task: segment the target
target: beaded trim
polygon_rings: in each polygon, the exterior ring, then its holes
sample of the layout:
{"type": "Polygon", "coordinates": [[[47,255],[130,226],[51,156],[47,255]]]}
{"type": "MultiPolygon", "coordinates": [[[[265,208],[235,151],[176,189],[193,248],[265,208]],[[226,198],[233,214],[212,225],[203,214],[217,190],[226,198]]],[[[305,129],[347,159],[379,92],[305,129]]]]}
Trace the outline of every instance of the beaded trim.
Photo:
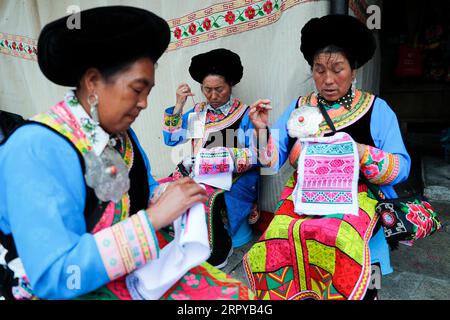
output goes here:
{"type": "MultiPolygon", "coordinates": [[[[353,99],[351,107],[349,110],[343,107],[339,109],[329,111],[330,118],[332,119],[335,126],[336,130],[342,129],[351,125],[363,117],[370,109],[372,107],[376,97],[375,95],[356,89],[355,92],[355,96],[353,99]]],[[[301,107],[306,105],[317,106],[318,104],[318,99],[315,93],[310,94],[299,99],[298,106],[301,107]]],[[[320,124],[318,136],[322,136],[332,131],[329,127],[325,120],[320,124]]]]}

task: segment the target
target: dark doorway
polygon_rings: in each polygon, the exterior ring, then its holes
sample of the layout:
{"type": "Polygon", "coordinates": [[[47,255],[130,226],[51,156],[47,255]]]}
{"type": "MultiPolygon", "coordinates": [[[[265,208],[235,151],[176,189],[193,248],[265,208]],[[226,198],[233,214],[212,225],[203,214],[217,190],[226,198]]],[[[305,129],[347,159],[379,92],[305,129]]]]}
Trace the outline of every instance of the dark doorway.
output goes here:
{"type": "Polygon", "coordinates": [[[413,0],[383,1],[382,14],[382,27],[380,31],[381,64],[380,87],[380,95],[391,107],[396,113],[400,123],[404,139],[413,161],[409,185],[399,186],[400,192],[417,191],[422,191],[423,174],[422,170],[424,157],[438,158],[449,162],[449,144],[444,141],[450,130],[450,0],[429,0],[425,1],[413,0]]]}

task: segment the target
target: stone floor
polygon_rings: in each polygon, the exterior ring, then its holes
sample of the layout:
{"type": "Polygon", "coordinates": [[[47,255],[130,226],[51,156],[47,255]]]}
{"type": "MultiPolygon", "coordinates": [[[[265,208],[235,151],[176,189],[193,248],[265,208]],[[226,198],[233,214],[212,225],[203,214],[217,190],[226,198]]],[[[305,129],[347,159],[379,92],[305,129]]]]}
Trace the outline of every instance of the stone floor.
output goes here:
{"type": "Polygon", "coordinates": [[[416,156],[415,159],[421,159],[420,168],[417,160],[413,164],[409,186],[411,190],[411,185],[423,187],[423,193],[428,198],[438,214],[441,222],[444,226],[442,230],[428,238],[417,241],[413,247],[402,246],[391,252],[391,259],[395,272],[383,278],[380,294],[380,299],[425,300],[450,300],[450,171],[450,164],[444,162],[443,157],[432,155],[426,153],[421,156],[416,156]]]}
{"type": "Polygon", "coordinates": [[[382,278],[380,294],[379,295],[380,299],[389,300],[450,300],[450,209],[450,202],[436,201],[430,201],[438,213],[442,224],[444,225],[443,229],[428,238],[418,240],[412,248],[401,244],[398,249],[391,252],[391,262],[395,272],[382,278]]]}

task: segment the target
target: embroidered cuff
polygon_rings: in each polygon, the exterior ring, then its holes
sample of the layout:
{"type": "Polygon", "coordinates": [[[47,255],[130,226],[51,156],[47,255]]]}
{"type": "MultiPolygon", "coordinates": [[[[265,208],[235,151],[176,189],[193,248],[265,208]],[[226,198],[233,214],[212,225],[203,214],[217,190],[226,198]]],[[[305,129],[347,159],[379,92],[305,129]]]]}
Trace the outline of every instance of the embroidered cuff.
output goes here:
{"type": "Polygon", "coordinates": [[[172,133],[182,128],[182,114],[170,114],[166,111],[164,115],[164,119],[163,130],[167,132],[172,133]]]}
{"type": "Polygon", "coordinates": [[[110,280],[114,280],[133,271],[137,268],[142,267],[148,260],[157,259],[159,256],[159,248],[157,239],[155,233],[145,210],[141,210],[130,218],[124,220],[109,228],[104,229],[94,235],[101,257],[110,280]]]}
{"type": "Polygon", "coordinates": [[[297,168],[298,164],[298,162],[302,148],[302,146],[300,140],[297,140],[292,149],[289,155],[289,161],[292,167],[297,168]]]}
{"type": "Polygon", "coordinates": [[[232,172],[233,168],[232,164],[233,160],[228,149],[225,147],[218,147],[210,149],[202,149],[196,161],[199,161],[198,168],[198,173],[195,174],[201,175],[220,174],[218,173],[232,172]]]}
{"type": "Polygon", "coordinates": [[[248,148],[229,148],[229,150],[234,162],[234,171],[232,172],[239,173],[245,172],[249,170],[250,170],[253,164],[253,158],[251,150],[248,148]]]}
{"type": "Polygon", "coordinates": [[[375,184],[382,185],[386,185],[392,183],[397,177],[399,172],[400,166],[399,156],[386,152],[382,150],[371,146],[365,145],[358,145],[364,148],[360,161],[361,169],[369,181],[375,184]]]}

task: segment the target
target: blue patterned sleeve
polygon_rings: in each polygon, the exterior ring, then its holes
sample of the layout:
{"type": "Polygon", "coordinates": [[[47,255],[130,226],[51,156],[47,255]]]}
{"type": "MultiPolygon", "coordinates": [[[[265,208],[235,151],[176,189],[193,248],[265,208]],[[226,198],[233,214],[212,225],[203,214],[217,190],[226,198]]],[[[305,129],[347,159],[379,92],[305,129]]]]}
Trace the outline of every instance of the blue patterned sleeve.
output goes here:
{"type": "Polygon", "coordinates": [[[92,291],[110,282],[94,238],[86,229],[84,211],[86,193],[82,169],[75,149],[62,137],[39,125],[27,125],[16,132],[1,149],[0,183],[6,187],[0,198],[5,206],[0,211],[6,222],[2,224],[2,232],[13,235],[16,247],[33,290],[38,297],[46,299],[70,299],[92,291]]]}
{"type": "Polygon", "coordinates": [[[171,146],[175,146],[186,141],[186,136],[188,125],[188,117],[190,113],[194,110],[193,108],[182,115],[178,114],[174,115],[173,113],[174,107],[170,107],[165,110],[163,127],[163,131],[164,141],[166,145],[171,146]]]}

